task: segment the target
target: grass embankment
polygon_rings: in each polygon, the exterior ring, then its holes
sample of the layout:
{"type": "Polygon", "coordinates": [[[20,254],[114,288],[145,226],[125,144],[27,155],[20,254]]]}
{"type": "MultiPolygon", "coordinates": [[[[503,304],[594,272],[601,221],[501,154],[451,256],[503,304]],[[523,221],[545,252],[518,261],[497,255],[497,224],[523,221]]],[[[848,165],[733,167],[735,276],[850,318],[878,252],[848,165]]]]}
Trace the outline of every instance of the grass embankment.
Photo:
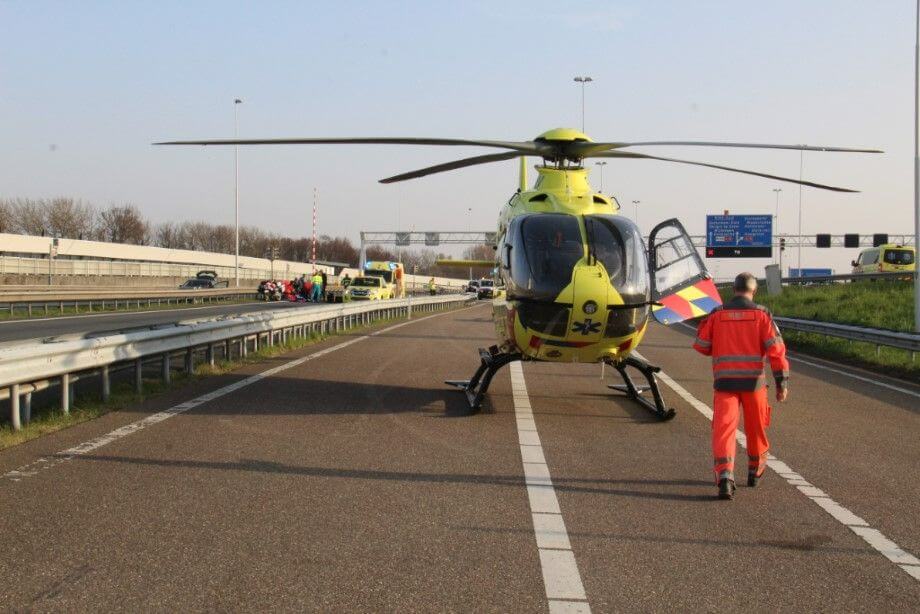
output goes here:
{"type": "Polygon", "coordinates": [[[379,326],[400,318],[376,320],[365,327],[356,327],[348,331],[324,334],[314,333],[308,337],[292,339],[285,343],[262,347],[256,352],[249,352],[247,357],[216,361],[214,368],[206,363],[196,366],[194,374],[172,371],[171,382],[168,386],[159,378],[143,378],[143,395],[136,394],[133,382],[113,382],[109,402],[103,403],[100,393],[83,393],[76,395],[69,414],[65,415],[55,406],[39,408],[33,406],[32,421],[27,425],[23,425],[20,431],[13,431],[9,425],[0,426],[0,450],[97,418],[109,412],[125,409],[136,403],[156,396],[164,392],[208,376],[229,373],[245,365],[255,363],[270,357],[315,344],[328,338],[351,333],[367,328],[379,326]]]}
{"type": "Polygon", "coordinates": [[[55,303],[50,303],[47,315],[43,308],[37,305],[33,306],[33,312],[31,316],[24,307],[17,307],[12,316],[7,308],[0,312],[0,321],[12,320],[16,321],[43,318],[95,314],[124,313],[211,307],[217,307],[225,305],[235,305],[256,302],[252,299],[236,299],[224,301],[217,301],[210,303],[182,303],[156,304],[127,307],[122,306],[125,301],[121,301],[117,310],[114,306],[114,301],[108,303],[103,309],[101,305],[94,306],[91,312],[86,306],[76,309],[72,306],[65,305],[63,312],[55,303]]]}
{"type": "MultiPolygon", "coordinates": [[[[789,317],[909,332],[913,327],[913,283],[894,281],[835,284],[819,284],[808,286],[785,286],[780,296],[767,296],[764,287],[755,300],[766,306],[777,316],[789,317]]],[[[894,348],[882,347],[878,349],[874,345],[818,335],[785,330],[782,335],[790,348],[806,353],[920,382],[920,357],[913,361],[910,352],[894,348]]],[[[723,290],[723,298],[731,297],[731,290],[723,290]]]]}

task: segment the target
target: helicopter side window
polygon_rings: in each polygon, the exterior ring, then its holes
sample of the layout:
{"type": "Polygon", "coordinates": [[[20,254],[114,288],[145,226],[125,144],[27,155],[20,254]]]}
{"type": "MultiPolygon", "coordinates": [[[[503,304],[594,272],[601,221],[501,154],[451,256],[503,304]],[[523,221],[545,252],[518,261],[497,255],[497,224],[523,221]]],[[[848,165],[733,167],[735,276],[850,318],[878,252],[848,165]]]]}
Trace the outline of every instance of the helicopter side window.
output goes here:
{"type": "Polygon", "coordinates": [[[564,288],[571,284],[573,266],[584,257],[584,245],[577,217],[563,214],[535,214],[515,218],[512,222],[502,259],[510,264],[509,293],[518,298],[554,300],[564,288]]]}
{"type": "Polygon", "coordinates": [[[664,296],[697,279],[708,278],[708,273],[682,225],[676,220],[669,220],[654,228],[651,234],[650,248],[654,279],[654,299],[664,296]]]}

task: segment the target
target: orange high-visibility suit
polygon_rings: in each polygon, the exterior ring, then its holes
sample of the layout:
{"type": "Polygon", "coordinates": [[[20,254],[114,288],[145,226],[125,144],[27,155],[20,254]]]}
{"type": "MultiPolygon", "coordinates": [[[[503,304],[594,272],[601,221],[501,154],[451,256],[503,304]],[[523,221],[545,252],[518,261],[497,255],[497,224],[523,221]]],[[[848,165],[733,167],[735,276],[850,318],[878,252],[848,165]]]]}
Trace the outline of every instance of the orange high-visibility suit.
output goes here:
{"type": "Polygon", "coordinates": [[[788,383],[789,365],[783,340],[768,310],[744,297],[737,296],[715,310],[700,323],[693,348],[704,355],[711,356],[714,379],[714,397],[712,429],[712,444],[716,482],[724,478],[734,480],[735,433],[739,422],[739,403],[744,409],[744,428],[747,441],[749,474],[760,477],[764,472],[769,444],[766,434],[771,409],[768,403],[763,367],[764,357],[768,356],[777,388],[782,390],[788,383]]]}

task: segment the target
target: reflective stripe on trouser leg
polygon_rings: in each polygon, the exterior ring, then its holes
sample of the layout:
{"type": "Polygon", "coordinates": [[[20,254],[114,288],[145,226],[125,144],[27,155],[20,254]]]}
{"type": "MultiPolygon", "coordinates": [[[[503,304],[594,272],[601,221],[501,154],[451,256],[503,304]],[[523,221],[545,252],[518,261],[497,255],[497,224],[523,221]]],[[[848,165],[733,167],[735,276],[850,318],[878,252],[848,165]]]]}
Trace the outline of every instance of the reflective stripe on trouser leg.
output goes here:
{"type": "Polygon", "coordinates": [[[735,432],[739,421],[739,393],[732,392],[714,391],[712,430],[712,448],[716,481],[725,478],[733,479],[734,459],[736,448],[735,432]]]}
{"type": "Polygon", "coordinates": [[[744,429],[746,437],[749,461],[749,470],[756,471],[758,476],[762,474],[769,448],[769,442],[766,435],[766,431],[770,410],[767,398],[767,389],[763,388],[757,391],[740,393],[740,399],[744,414],[744,429]]]}

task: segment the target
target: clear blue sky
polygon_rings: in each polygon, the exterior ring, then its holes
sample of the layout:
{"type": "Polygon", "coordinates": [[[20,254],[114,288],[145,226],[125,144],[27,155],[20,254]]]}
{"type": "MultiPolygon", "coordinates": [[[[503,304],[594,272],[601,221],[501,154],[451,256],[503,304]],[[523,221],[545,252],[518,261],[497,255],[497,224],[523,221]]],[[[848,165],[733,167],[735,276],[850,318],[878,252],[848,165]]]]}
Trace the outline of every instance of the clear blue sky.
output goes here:
{"type": "MultiPolygon", "coordinates": [[[[806,177],[864,190],[851,196],[805,189],[805,232],[912,231],[913,2],[820,0],[743,3],[735,1],[634,1],[594,2],[54,2],[0,1],[0,197],[69,195],[99,204],[133,202],[153,221],[199,219],[232,224],[232,148],[151,148],[155,140],[232,136],[234,98],[239,97],[241,136],[408,135],[528,139],[554,126],[580,124],[580,91],[571,77],[586,73],[596,80],[587,88],[587,133],[602,140],[696,139],[757,141],[880,147],[885,156],[806,154],[806,177]]],[[[416,229],[492,229],[498,209],[516,186],[516,163],[507,162],[385,187],[375,182],[383,176],[483,151],[428,148],[350,147],[276,147],[241,151],[241,221],[281,233],[310,234],[312,187],[319,188],[321,233],[356,236],[359,229],[395,229],[397,216],[416,229]]],[[[649,161],[610,161],[603,185],[623,202],[642,200],[642,225],[679,215],[691,231],[702,234],[705,214],[727,209],[740,213],[773,212],[775,182],[649,161]]],[[[658,148],[655,153],[798,176],[798,153],[658,148]]],[[[794,232],[798,189],[787,183],[782,194],[781,231],[794,232]]],[[[844,267],[852,251],[812,258],[808,263],[844,267]]]]}

